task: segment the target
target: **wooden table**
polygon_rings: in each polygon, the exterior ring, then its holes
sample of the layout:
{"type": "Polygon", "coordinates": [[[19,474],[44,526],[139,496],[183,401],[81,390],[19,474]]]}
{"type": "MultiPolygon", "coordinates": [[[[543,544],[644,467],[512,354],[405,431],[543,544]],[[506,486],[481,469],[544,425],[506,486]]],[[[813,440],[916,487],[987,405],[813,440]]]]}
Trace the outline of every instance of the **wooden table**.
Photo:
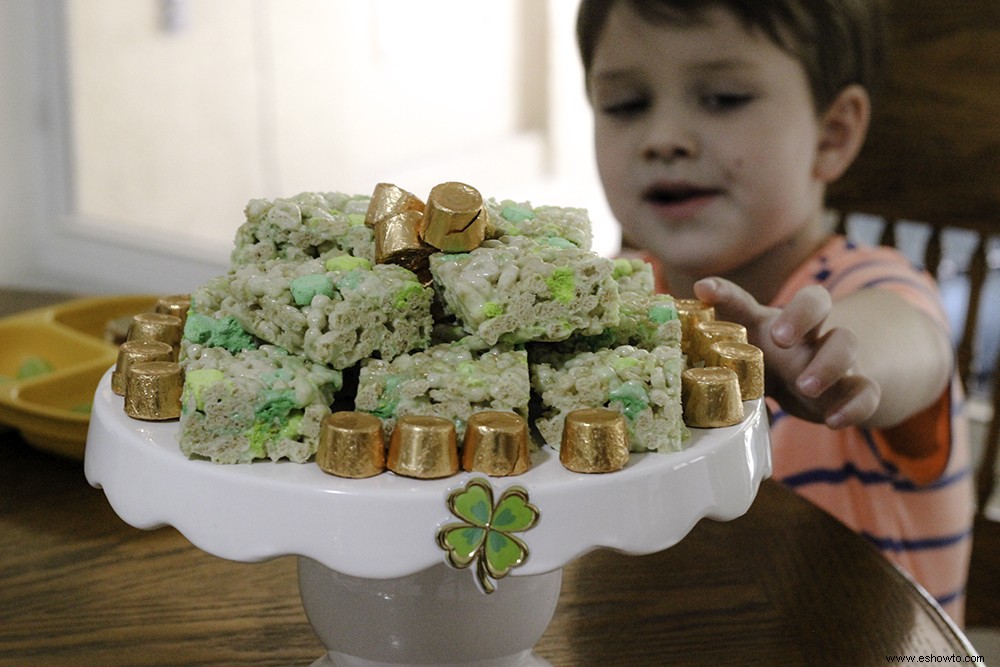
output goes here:
{"type": "MultiPolygon", "coordinates": [[[[968,642],[911,583],[862,539],[801,498],[768,480],[747,515],[726,524],[702,520],[680,544],[661,553],[635,557],[600,550],[580,558],[565,569],[559,607],[536,652],[555,665],[885,665],[889,655],[976,655],[968,642]]],[[[254,564],[234,563],[202,553],[171,527],[146,532],[126,525],[113,513],[102,492],[87,485],[80,462],[63,460],[28,447],[14,431],[0,432],[0,665],[34,666],[69,665],[308,665],[324,653],[299,604],[294,557],[254,564]]],[[[20,307],[43,303],[41,298],[18,301],[20,307]]],[[[0,289],[0,312],[9,303],[0,289]]]]}

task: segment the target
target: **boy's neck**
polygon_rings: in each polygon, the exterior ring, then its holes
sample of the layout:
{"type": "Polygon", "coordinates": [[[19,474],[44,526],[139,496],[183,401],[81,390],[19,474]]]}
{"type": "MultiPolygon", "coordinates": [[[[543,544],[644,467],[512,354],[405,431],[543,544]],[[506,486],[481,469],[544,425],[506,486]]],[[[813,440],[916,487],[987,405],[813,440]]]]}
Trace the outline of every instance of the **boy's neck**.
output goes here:
{"type": "MultiPolygon", "coordinates": [[[[830,233],[824,226],[806,226],[801,233],[776,245],[731,271],[719,276],[735,283],[753,295],[758,302],[765,305],[771,302],[792,273],[800,266],[830,238],[830,233]]],[[[689,298],[693,296],[693,284],[708,275],[689,273],[664,265],[661,270],[672,295],[681,298],[689,298]]]]}

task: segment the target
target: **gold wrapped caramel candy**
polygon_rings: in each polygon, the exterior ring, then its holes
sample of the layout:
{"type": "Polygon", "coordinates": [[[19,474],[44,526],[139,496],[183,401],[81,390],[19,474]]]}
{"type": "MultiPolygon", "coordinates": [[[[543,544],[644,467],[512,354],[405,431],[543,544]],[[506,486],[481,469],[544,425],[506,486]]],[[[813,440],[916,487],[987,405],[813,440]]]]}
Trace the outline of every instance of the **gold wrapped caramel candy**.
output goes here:
{"type": "Polygon", "coordinates": [[[429,257],[436,249],[422,242],[419,235],[421,213],[414,211],[404,211],[379,221],[374,225],[375,239],[375,258],[377,263],[394,263],[412,271],[426,284],[429,278],[429,257]]]}
{"type": "Polygon", "coordinates": [[[425,203],[411,193],[393,184],[383,182],[377,184],[374,190],[366,213],[365,224],[371,227],[391,217],[406,212],[415,212],[421,214],[425,211],[425,203]]]}
{"type": "Polygon", "coordinates": [[[126,381],[129,368],[134,364],[150,361],[174,361],[174,348],[165,342],[153,340],[134,340],[126,341],[120,345],[115,368],[112,372],[111,381],[112,392],[123,397],[126,392],[126,381]]]}
{"type": "Polygon", "coordinates": [[[423,479],[429,479],[445,477],[455,474],[459,468],[456,431],[453,423],[449,420],[439,417],[419,415],[406,415],[398,420],[391,436],[387,463],[387,467],[396,474],[423,479]]]}
{"type": "Polygon", "coordinates": [[[190,295],[182,294],[180,295],[172,295],[159,298],[155,307],[155,312],[170,315],[177,317],[181,320],[181,325],[182,331],[186,320],[187,314],[191,305],[191,300],[190,295]]]}
{"type": "Polygon", "coordinates": [[[724,341],[747,342],[747,332],[745,327],[737,323],[717,320],[697,322],[694,326],[694,336],[688,351],[689,357],[689,365],[694,365],[699,363],[706,364],[710,356],[710,348],[713,343],[724,341]]]}
{"type": "Polygon", "coordinates": [[[683,353],[688,354],[691,343],[695,336],[695,326],[698,322],[711,321],[715,319],[714,307],[707,304],[697,299],[675,299],[675,305],[682,328],[681,348],[683,353]]]}
{"type": "Polygon", "coordinates": [[[488,224],[488,213],[483,204],[482,196],[474,187],[458,182],[447,182],[435,186],[430,193],[421,223],[420,233],[423,240],[438,249],[447,252],[466,252],[477,248],[485,240],[488,224]]]}
{"type": "Polygon", "coordinates": [[[709,349],[709,357],[706,361],[706,365],[728,368],[734,371],[738,378],[742,400],[754,400],[762,397],[764,393],[764,364],[762,351],[752,344],[732,341],[722,341],[713,343],[709,349]]]}
{"type": "Polygon", "coordinates": [[[127,373],[124,406],[125,412],[132,418],[150,421],[161,421],[179,418],[181,410],[181,396],[183,384],[183,371],[178,363],[171,361],[150,361],[131,365],[127,373]]]}
{"type": "Polygon", "coordinates": [[[467,422],[462,454],[462,466],[465,471],[479,472],[492,476],[505,476],[522,474],[530,468],[530,457],[528,449],[528,428],[524,418],[514,412],[490,411],[482,411],[473,414],[467,422]]]}
{"type": "Polygon", "coordinates": [[[718,367],[689,368],[682,373],[682,399],[684,419],[688,426],[698,428],[712,428],[730,426],[742,421],[744,414],[737,375],[732,369],[718,367]]]}
{"type": "Polygon", "coordinates": [[[380,419],[370,414],[352,411],[341,411],[326,416],[321,424],[316,462],[323,471],[340,477],[355,478],[365,478],[379,474],[385,470],[385,447],[382,424],[380,419]]]}
{"type": "Polygon", "coordinates": [[[585,408],[570,412],[566,417],[563,430],[559,456],[563,466],[572,471],[583,473],[604,473],[620,470],[626,465],[629,459],[628,432],[624,416],[618,412],[602,408],[585,408]]]}
{"type": "Polygon", "coordinates": [[[174,349],[174,359],[176,360],[179,346],[183,333],[181,319],[173,315],[152,312],[138,314],[133,317],[128,331],[127,340],[155,340],[167,343],[174,349]]]}

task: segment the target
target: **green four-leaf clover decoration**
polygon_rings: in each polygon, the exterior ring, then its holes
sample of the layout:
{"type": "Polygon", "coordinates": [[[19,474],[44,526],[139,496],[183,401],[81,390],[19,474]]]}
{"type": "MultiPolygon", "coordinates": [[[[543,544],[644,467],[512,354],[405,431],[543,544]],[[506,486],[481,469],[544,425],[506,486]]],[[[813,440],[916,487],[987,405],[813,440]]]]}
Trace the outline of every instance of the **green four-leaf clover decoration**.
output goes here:
{"type": "Polygon", "coordinates": [[[448,560],[455,568],[466,568],[476,561],[476,579],[484,592],[491,593],[495,590],[494,580],[503,577],[526,560],[529,553],[526,543],[511,533],[526,531],[536,524],[540,516],[539,509],[528,502],[528,492],[519,486],[505,489],[495,506],[493,502],[493,490],[487,479],[473,478],[464,487],[452,491],[447,498],[448,509],[463,522],[444,525],[437,531],[437,543],[446,551],[448,560]]]}

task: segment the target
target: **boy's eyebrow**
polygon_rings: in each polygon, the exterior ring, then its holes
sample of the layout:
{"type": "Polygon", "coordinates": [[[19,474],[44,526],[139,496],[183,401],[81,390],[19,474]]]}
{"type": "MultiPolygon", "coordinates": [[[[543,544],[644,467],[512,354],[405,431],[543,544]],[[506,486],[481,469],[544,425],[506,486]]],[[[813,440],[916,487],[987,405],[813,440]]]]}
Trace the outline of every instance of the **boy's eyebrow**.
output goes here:
{"type": "MultiPolygon", "coordinates": [[[[720,58],[700,61],[685,65],[684,69],[697,74],[704,73],[725,72],[754,71],[759,68],[757,64],[749,60],[738,58],[720,58]]],[[[590,79],[596,81],[606,80],[611,81],[630,77],[641,71],[641,67],[625,66],[627,67],[614,68],[603,70],[596,68],[591,71],[590,79]]]]}
{"type": "Polygon", "coordinates": [[[735,58],[725,58],[695,63],[687,68],[697,72],[732,71],[739,71],[741,70],[750,71],[758,69],[758,65],[750,60],[735,58]]]}

